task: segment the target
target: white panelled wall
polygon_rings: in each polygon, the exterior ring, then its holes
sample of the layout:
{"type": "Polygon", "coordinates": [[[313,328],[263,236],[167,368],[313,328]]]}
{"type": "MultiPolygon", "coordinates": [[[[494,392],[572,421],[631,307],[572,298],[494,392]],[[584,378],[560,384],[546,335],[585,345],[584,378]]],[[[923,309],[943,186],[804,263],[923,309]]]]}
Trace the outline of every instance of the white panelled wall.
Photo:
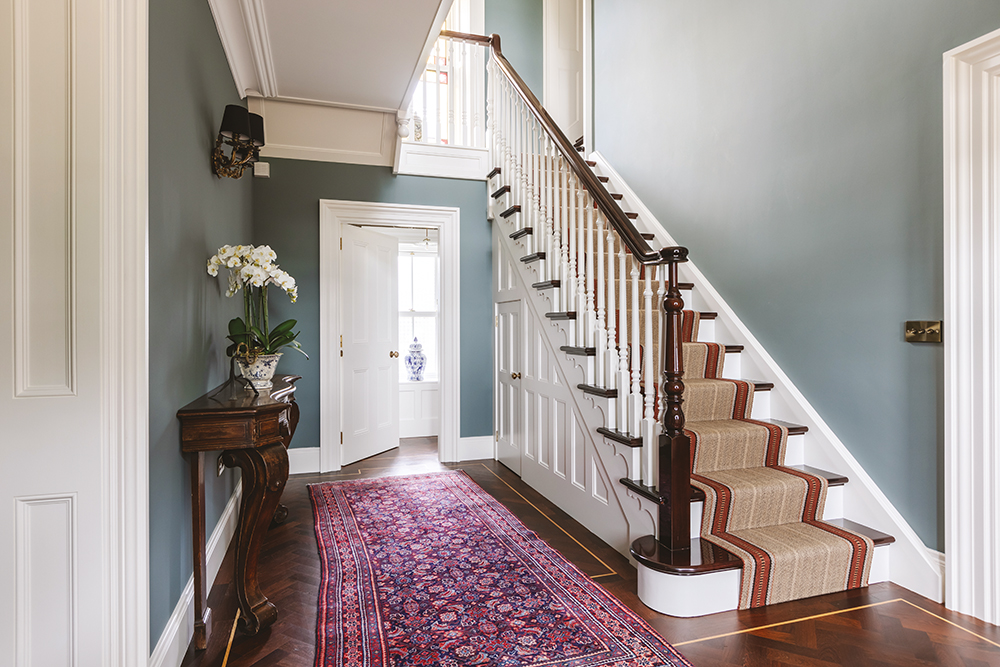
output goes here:
{"type": "Polygon", "coordinates": [[[0,248],[10,277],[0,291],[0,346],[8,363],[0,364],[0,414],[3,436],[0,481],[0,589],[0,665],[19,667],[138,667],[148,660],[148,462],[145,292],[147,103],[146,3],[134,0],[0,0],[0,151],[0,248]]]}

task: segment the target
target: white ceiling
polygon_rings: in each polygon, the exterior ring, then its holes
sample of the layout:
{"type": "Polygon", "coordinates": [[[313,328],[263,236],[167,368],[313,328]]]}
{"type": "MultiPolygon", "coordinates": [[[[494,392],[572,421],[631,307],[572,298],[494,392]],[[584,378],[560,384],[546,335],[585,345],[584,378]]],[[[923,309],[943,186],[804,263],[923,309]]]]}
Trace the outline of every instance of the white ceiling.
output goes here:
{"type": "Polygon", "coordinates": [[[412,86],[453,0],[208,0],[240,94],[383,111],[405,108],[412,86]]]}

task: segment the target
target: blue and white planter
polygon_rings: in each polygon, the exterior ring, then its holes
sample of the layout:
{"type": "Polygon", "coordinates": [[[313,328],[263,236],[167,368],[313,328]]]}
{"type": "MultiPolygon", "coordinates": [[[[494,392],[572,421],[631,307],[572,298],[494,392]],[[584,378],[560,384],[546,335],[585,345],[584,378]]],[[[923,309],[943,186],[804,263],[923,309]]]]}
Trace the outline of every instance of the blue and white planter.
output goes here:
{"type": "Polygon", "coordinates": [[[253,387],[259,390],[264,389],[270,389],[272,386],[272,379],[276,371],[277,363],[283,353],[276,353],[267,355],[259,355],[250,362],[245,358],[237,356],[236,361],[243,377],[249,381],[253,387]]]}
{"type": "Polygon", "coordinates": [[[422,345],[415,336],[413,343],[409,347],[409,353],[404,358],[406,367],[409,373],[409,381],[423,381],[424,372],[426,367],[426,356],[422,351],[422,345]]]}

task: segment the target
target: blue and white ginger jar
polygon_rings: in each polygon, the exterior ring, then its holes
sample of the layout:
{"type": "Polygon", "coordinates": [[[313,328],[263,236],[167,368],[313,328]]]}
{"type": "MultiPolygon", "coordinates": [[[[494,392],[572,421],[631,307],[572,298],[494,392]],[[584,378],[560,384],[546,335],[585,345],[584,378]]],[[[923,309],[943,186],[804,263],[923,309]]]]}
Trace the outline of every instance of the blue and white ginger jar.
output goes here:
{"type": "Polygon", "coordinates": [[[423,347],[415,336],[413,343],[409,347],[409,353],[404,358],[405,364],[409,374],[408,381],[423,381],[423,378],[426,365],[426,356],[422,351],[423,347]]]}

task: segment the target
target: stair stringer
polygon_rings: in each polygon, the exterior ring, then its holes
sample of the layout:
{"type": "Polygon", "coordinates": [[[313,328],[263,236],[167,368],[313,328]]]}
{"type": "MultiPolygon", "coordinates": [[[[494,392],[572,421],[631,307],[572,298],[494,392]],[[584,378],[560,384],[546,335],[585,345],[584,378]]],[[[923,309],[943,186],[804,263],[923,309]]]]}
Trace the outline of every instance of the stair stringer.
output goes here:
{"type": "MultiPolygon", "coordinates": [[[[857,460],[697,267],[696,263],[690,261],[680,265],[680,280],[694,284],[692,302],[685,307],[718,312],[714,340],[744,345],[741,357],[742,375],[775,383],[770,395],[770,417],[808,426],[805,463],[814,467],[846,473],[852,481],[844,489],[844,517],[896,536],[896,542],[891,545],[889,580],[938,602],[943,600],[944,573],[940,561],[922,541],[857,460]]],[[[596,161],[595,174],[609,177],[608,190],[624,194],[623,207],[640,214],[634,222],[639,231],[655,234],[650,246],[661,247],[677,245],[665,229],[600,152],[593,152],[589,159],[596,161]]]]}
{"type": "MultiPolygon", "coordinates": [[[[525,337],[527,344],[522,352],[522,389],[525,409],[521,417],[525,430],[521,475],[522,479],[626,557],[632,540],[655,531],[655,519],[617,480],[630,475],[632,449],[599,436],[595,430],[605,424],[606,400],[587,396],[575,388],[577,384],[585,381],[585,367],[576,363],[558,348],[567,344],[568,335],[563,324],[549,321],[543,314],[553,310],[548,296],[529,286],[538,279],[533,270],[518,261],[519,246],[507,236],[515,227],[499,217],[493,221],[495,299],[509,300],[517,295],[524,305],[525,337]],[[561,402],[573,416],[565,422],[574,425],[570,433],[554,433],[552,455],[562,446],[575,457],[583,454],[582,481],[580,461],[559,470],[557,454],[545,460],[536,444],[545,441],[539,430],[540,417],[544,415],[541,402],[531,405],[536,396],[548,399],[551,407],[561,402]],[[534,420],[528,410],[538,406],[534,420]],[[534,361],[528,360],[533,347],[534,361]]],[[[550,424],[558,424],[550,407],[547,416],[550,424]]]]}

